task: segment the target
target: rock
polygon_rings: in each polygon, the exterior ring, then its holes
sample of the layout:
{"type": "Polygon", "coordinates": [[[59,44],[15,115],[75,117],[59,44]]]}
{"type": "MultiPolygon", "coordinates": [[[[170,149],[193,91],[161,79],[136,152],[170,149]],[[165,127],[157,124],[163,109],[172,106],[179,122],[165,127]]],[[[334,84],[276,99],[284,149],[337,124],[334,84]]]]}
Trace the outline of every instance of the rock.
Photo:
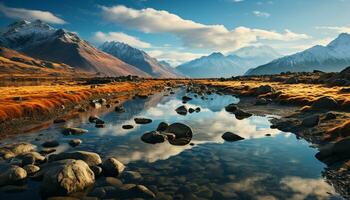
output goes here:
{"type": "Polygon", "coordinates": [[[169,125],[165,122],[161,122],[158,126],[156,130],[161,132],[166,130],[169,125]]]}
{"type": "Polygon", "coordinates": [[[19,182],[24,180],[27,176],[27,172],[23,168],[13,165],[2,165],[4,166],[0,166],[0,186],[7,185],[15,184],[19,182]]]}
{"type": "Polygon", "coordinates": [[[132,125],[123,125],[122,128],[125,129],[133,129],[135,127],[132,125]]]}
{"type": "Polygon", "coordinates": [[[256,101],[255,105],[266,105],[272,102],[272,100],[270,99],[262,98],[258,98],[256,101]]]}
{"type": "Polygon", "coordinates": [[[269,93],[273,93],[274,91],[274,89],[269,85],[261,85],[263,86],[259,86],[256,90],[255,94],[258,95],[266,94],[269,93]]]}
{"type": "Polygon", "coordinates": [[[161,132],[161,134],[165,136],[167,140],[175,140],[176,139],[176,135],[173,133],[161,132]]]}
{"type": "Polygon", "coordinates": [[[183,105],[179,107],[175,110],[178,114],[182,115],[186,115],[187,114],[187,110],[186,106],[183,105]]]}
{"type": "Polygon", "coordinates": [[[95,124],[95,127],[98,128],[104,128],[106,126],[103,124],[95,124]]]}
{"type": "Polygon", "coordinates": [[[284,83],[289,84],[297,84],[299,82],[298,78],[294,77],[291,77],[287,79],[284,81],[284,83]]]}
{"type": "Polygon", "coordinates": [[[115,177],[120,175],[124,170],[125,169],[125,165],[116,159],[114,158],[109,158],[103,162],[102,165],[103,173],[108,176],[115,176],[115,177]]]}
{"type": "Polygon", "coordinates": [[[328,112],[324,118],[324,120],[331,120],[336,119],[336,115],[334,113],[330,112],[328,112]]]}
{"type": "Polygon", "coordinates": [[[312,107],[318,109],[334,109],[338,108],[339,105],[337,101],[331,97],[330,97],[324,96],[326,97],[322,97],[316,100],[312,103],[312,107]]]}
{"type": "Polygon", "coordinates": [[[62,133],[65,135],[74,135],[83,134],[88,132],[88,130],[79,128],[67,128],[65,129],[64,129],[62,133]]]}
{"type": "Polygon", "coordinates": [[[93,108],[98,109],[102,107],[102,105],[100,103],[96,102],[92,102],[91,105],[93,108]]]}
{"type": "Polygon", "coordinates": [[[121,113],[121,112],[125,112],[125,110],[123,106],[116,106],[115,109],[115,111],[121,113]]]}
{"type": "Polygon", "coordinates": [[[166,136],[157,131],[150,131],[152,132],[147,132],[141,136],[141,140],[146,143],[154,144],[158,143],[162,143],[166,140],[166,136]]]}
{"type": "Polygon", "coordinates": [[[56,119],[52,122],[55,123],[62,123],[66,122],[66,119],[60,118],[56,119]]]}
{"type": "Polygon", "coordinates": [[[93,171],[89,168],[88,164],[81,160],[71,160],[67,162],[62,164],[57,163],[57,165],[53,166],[48,169],[44,175],[43,180],[41,186],[41,192],[44,196],[63,195],[67,195],[76,192],[83,191],[88,187],[94,184],[95,178],[93,171]]]}
{"type": "Polygon", "coordinates": [[[235,103],[232,103],[228,105],[225,107],[225,109],[228,113],[229,112],[234,112],[238,109],[235,103]]]}
{"type": "Polygon", "coordinates": [[[56,140],[49,140],[51,141],[47,141],[42,144],[42,146],[46,148],[50,148],[59,146],[59,142],[56,140]]]}
{"type": "Polygon", "coordinates": [[[238,109],[234,112],[236,118],[239,120],[240,120],[251,117],[253,115],[250,113],[248,113],[242,110],[238,109]]]}
{"type": "Polygon", "coordinates": [[[241,140],[245,139],[240,136],[231,132],[225,132],[222,136],[222,138],[226,141],[232,142],[241,140]]]}
{"type": "Polygon", "coordinates": [[[98,116],[94,115],[92,116],[90,116],[88,120],[89,120],[90,123],[96,123],[97,120],[101,120],[98,116]]]}
{"type": "Polygon", "coordinates": [[[188,101],[192,100],[192,98],[187,96],[183,96],[182,99],[184,101],[188,101]]]}
{"type": "Polygon", "coordinates": [[[36,146],[29,143],[21,142],[23,143],[18,143],[7,145],[0,147],[0,156],[5,159],[7,160],[8,159],[15,157],[20,154],[26,153],[35,150],[36,146]]]}
{"type": "Polygon", "coordinates": [[[177,137],[173,140],[169,140],[169,144],[170,143],[174,145],[185,145],[189,144],[193,136],[191,128],[184,124],[180,123],[173,123],[167,128],[165,132],[175,134],[175,137],[177,137]]]}
{"type": "Polygon", "coordinates": [[[319,115],[314,115],[304,118],[301,124],[302,126],[307,127],[313,127],[319,124],[320,120],[320,119],[319,115]]]}
{"type": "Polygon", "coordinates": [[[265,134],[265,136],[271,136],[271,134],[265,134]]]}
{"type": "Polygon", "coordinates": [[[55,161],[67,159],[71,159],[82,160],[88,164],[90,166],[98,165],[102,163],[102,161],[99,155],[96,153],[84,151],[75,151],[73,152],[65,152],[58,154],[53,154],[49,156],[49,160],[50,162],[55,161]]]}
{"type": "Polygon", "coordinates": [[[56,151],[56,149],[52,148],[45,148],[47,149],[42,149],[40,152],[40,154],[45,156],[46,155],[47,155],[56,151]]]}
{"type": "Polygon", "coordinates": [[[201,109],[202,108],[198,107],[195,109],[195,113],[196,111],[197,113],[201,111],[201,109]]]}
{"type": "Polygon", "coordinates": [[[143,118],[134,118],[135,123],[138,124],[147,124],[152,122],[152,120],[151,119],[143,118]]]}
{"type": "Polygon", "coordinates": [[[30,175],[34,174],[40,170],[40,167],[37,166],[32,164],[28,164],[30,165],[25,165],[23,168],[26,172],[29,176],[30,175]]]}
{"type": "Polygon", "coordinates": [[[23,165],[34,164],[41,164],[45,162],[46,160],[46,158],[37,152],[27,152],[29,153],[22,154],[17,157],[22,160],[22,165],[25,166],[23,165]]]}
{"type": "Polygon", "coordinates": [[[132,198],[140,198],[149,199],[153,199],[155,198],[155,194],[146,187],[143,185],[137,185],[133,187],[128,190],[129,194],[132,198]]]}
{"type": "Polygon", "coordinates": [[[189,108],[188,112],[191,113],[195,112],[195,110],[193,108],[189,108]]]}
{"type": "Polygon", "coordinates": [[[83,142],[79,139],[73,139],[69,141],[69,145],[73,147],[75,147],[81,144],[83,142]]]}
{"type": "Polygon", "coordinates": [[[98,166],[90,166],[90,169],[94,172],[95,176],[96,177],[102,174],[102,168],[98,166]]]}
{"type": "Polygon", "coordinates": [[[102,98],[97,101],[97,102],[101,104],[102,105],[106,105],[107,101],[106,99],[102,98]]]}
{"type": "Polygon", "coordinates": [[[140,173],[139,172],[131,171],[124,171],[121,176],[121,180],[122,179],[124,183],[135,183],[141,181],[143,179],[140,173]]]}

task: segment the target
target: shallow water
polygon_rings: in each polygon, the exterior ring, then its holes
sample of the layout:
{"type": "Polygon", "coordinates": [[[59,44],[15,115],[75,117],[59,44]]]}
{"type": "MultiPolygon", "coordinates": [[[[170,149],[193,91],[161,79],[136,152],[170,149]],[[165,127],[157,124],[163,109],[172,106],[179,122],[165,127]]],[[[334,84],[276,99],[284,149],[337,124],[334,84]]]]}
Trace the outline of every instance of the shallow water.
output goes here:
{"type": "MultiPolygon", "coordinates": [[[[123,105],[126,109],[126,113],[106,112],[99,116],[107,123],[105,128],[100,129],[96,128],[84,117],[73,119],[64,124],[54,124],[45,130],[4,140],[2,143],[11,143],[15,141],[29,141],[39,146],[44,141],[48,139],[56,139],[61,142],[57,152],[72,150],[84,150],[98,152],[102,157],[113,156],[127,165],[128,170],[140,172],[143,178],[140,183],[147,186],[152,190],[172,199],[193,199],[197,197],[203,199],[296,199],[340,199],[335,193],[333,188],[322,179],[321,174],[325,166],[314,157],[316,150],[310,147],[306,141],[296,139],[294,134],[281,132],[275,129],[270,129],[269,116],[255,116],[242,120],[237,120],[234,116],[224,110],[224,106],[240,100],[230,96],[209,95],[207,100],[196,98],[187,103],[187,107],[200,107],[202,112],[180,116],[174,110],[182,104],[181,97],[186,93],[181,89],[175,95],[167,96],[156,94],[144,100],[140,99],[130,100],[123,105]],[[167,142],[155,145],[143,143],[140,138],[144,132],[155,130],[158,124],[163,121],[168,123],[181,122],[191,127],[194,134],[191,142],[196,145],[176,146],[171,145],[167,142]],[[79,136],[62,136],[61,131],[64,125],[68,125],[88,129],[89,133],[79,136]],[[245,140],[230,143],[223,140],[220,136],[227,131],[231,131],[245,138],[245,140]],[[153,123],[145,125],[136,125],[133,117],[144,117],[151,118],[153,123]],[[68,141],[73,138],[80,138],[83,142],[80,146],[73,148],[68,145],[68,141]],[[120,127],[125,124],[133,124],[136,128],[129,130],[124,130],[120,127]]],[[[27,192],[8,194],[0,193],[0,199],[39,199],[38,189],[41,183],[35,182],[29,182],[27,192]]]]}

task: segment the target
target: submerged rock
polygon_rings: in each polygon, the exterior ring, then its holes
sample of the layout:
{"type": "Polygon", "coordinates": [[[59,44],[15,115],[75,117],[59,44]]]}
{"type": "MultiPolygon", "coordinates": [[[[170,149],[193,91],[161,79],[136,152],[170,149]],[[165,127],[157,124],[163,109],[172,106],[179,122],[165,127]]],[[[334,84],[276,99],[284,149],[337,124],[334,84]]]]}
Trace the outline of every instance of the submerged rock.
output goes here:
{"type": "Polygon", "coordinates": [[[73,152],[65,152],[58,154],[53,154],[49,156],[49,160],[50,162],[55,161],[67,159],[71,159],[82,160],[88,164],[89,166],[98,165],[102,163],[102,161],[100,157],[97,153],[84,151],[75,151],[73,152]]]}
{"type": "Polygon", "coordinates": [[[115,158],[109,158],[103,162],[102,165],[103,173],[107,176],[118,176],[124,171],[125,167],[126,166],[115,158]]]}
{"type": "Polygon", "coordinates": [[[152,119],[144,118],[134,118],[135,123],[138,124],[147,124],[152,122],[152,119]]]}
{"type": "Polygon", "coordinates": [[[139,172],[131,171],[124,171],[121,176],[121,180],[122,179],[124,183],[135,183],[141,181],[143,179],[140,173],[139,172]]]}
{"type": "Polygon", "coordinates": [[[151,199],[155,198],[155,194],[145,186],[143,185],[137,185],[133,187],[132,187],[127,191],[130,193],[128,193],[131,198],[138,198],[151,199]]]}
{"type": "Polygon", "coordinates": [[[175,110],[178,114],[182,115],[186,115],[187,114],[187,110],[186,106],[183,105],[179,107],[175,110]]]}
{"type": "Polygon", "coordinates": [[[46,158],[37,152],[27,152],[29,153],[22,154],[17,157],[22,160],[22,165],[25,166],[23,165],[34,164],[40,164],[45,162],[46,160],[46,158]]]}
{"type": "Polygon", "coordinates": [[[160,133],[161,132],[155,131],[151,131],[146,133],[141,136],[141,140],[146,143],[154,144],[158,143],[162,143],[168,138],[165,135],[160,133]]]}
{"type": "Polygon", "coordinates": [[[135,127],[132,125],[123,125],[122,128],[125,129],[133,129],[135,127]]]}
{"type": "Polygon", "coordinates": [[[122,106],[116,106],[115,109],[115,111],[121,113],[121,112],[125,112],[125,108],[122,106]]]}
{"type": "Polygon", "coordinates": [[[48,169],[44,175],[43,180],[41,186],[41,192],[44,197],[55,195],[67,195],[76,192],[82,191],[88,187],[94,184],[95,178],[93,171],[89,168],[88,164],[81,160],[71,160],[65,163],[57,163],[57,165],[53,166],[48,169]]]}
{"type": "Polygon", "coordinates": [[[79,139],[73,139],[69,141],[69,145],[73,147],[75,147],[81,144],[83,142],[79,139]]]}
{"type": "Polygon", "coordinates": [[[18,143],[7,145],[0,147],[0,156],[5,159],[7,160],[8,159],[15,157],[20,154],[26,153],[32,151],[34,151],[36,148],[36,146],[32,144],[24,142],[20,142],[22,143],[18,143]]]}
{"type": "Polygon", "coordinates": [[[222,136],[222,138],[226,141],[232,142],[235,141],[243,140],[244,138],[238,135],[231,132],[225,132],[222,136]]]}
{"type": "Polygon", "coordinates": [[[50,148],[59,146],[59,142],[56,140],[49,140],[51,141],[47,141],[42,144],[42,146],[46,148],[50,148]]]}

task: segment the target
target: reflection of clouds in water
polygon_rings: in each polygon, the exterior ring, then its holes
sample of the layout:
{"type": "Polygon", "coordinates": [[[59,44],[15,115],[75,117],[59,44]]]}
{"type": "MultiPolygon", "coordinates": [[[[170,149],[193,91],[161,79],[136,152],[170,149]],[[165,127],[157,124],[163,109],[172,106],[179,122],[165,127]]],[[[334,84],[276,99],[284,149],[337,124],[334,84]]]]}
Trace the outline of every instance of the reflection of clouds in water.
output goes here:
{"type": "Polygon", "coordinates": [[[334,194],[335,192],[333,188],[322,179],[312,179],[296,177],[286,177],[281,180],[282,185],[285,189],[289,189],[296,193],[289,199],[292,200],[297,200],[304,199],[312,197],[314,197],[319,200],[328,199],[329,199],[329,194],[334,194]]]}

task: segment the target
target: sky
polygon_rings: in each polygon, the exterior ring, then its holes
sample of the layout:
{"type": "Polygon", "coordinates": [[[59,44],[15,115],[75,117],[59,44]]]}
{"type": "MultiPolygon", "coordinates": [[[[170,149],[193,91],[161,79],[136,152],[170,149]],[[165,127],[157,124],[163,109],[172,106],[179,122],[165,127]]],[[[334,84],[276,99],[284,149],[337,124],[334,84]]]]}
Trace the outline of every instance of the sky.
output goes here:
{"type": "Polygon", "coordinates": [[[16,20],[25,19],[31,21],[37,19],[41,19],[56,28],[62,28],[76,33],[82,38],[97,46],[104,42],[113,40],[127,43],[146,52],[160,60],[165,60],[175,65],[215,52],[220,52],[228,54],[242,47],[260,45],[268,45],[274,48],[279,54],[288,55],[309,48],[315,45],[326,45],[340,33],[345,32],[350,33],[350,0],[73,0],[0,0],[0,26],[5,27],[16,20]]]}

